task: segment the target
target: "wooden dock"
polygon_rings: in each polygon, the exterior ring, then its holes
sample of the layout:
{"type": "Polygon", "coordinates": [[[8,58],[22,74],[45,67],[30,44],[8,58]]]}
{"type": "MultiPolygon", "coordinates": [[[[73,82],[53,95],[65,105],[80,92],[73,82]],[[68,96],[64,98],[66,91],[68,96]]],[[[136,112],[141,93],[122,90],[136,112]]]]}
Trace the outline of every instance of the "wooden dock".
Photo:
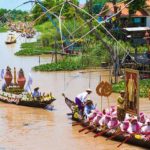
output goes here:
{"type": "Polygon", "coordinates": [[[64,57],[64,55],[73,56],[77,56],[79,54],[66,53],[67,52],[55,51],[50,51],[48,52],[44,52],[44,54],[59,55],[63,55],[64,57]]]}

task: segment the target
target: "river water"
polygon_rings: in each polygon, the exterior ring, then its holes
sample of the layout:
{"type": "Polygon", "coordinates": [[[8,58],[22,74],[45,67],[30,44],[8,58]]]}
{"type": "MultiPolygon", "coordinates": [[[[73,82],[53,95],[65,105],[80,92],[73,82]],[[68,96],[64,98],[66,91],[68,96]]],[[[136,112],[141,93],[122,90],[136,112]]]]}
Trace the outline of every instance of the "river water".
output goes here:
{"type": "MultiPolygon", "coordinates": [[[[54,111],[49,111],[41,109],[25,107],[13,105],[2,103],[0,103],[0,150],[51,150],[49,149],[58,150],[115,150],[119,143],[115,141],[108,141],[103,137],[93,138],[93,133],[86,135],[77,131],[83,127],[77,126],[72,127],[72,121],[67,117],[66,113],[70,112],[68,108],[64,102],[64,98],[60,95],[64,92],[69,98],[74,99],[75,96],[89,87],[94,91],[91,96],[95,103],[97,103],[98,108],[100,108],[100,98],[96,95],[95,90],[96,85],[100,82],[100,75],[102,80],[108,80],[109,71],[101,70],[88,70],[84,71],[62,72],[54,72],[48,73],[34,72],[31,68],[36,65],[39,65],[39,57],[19,57],[14,55],[15,52],[18,51],[22,42],[31,42],[36,40],[34,39],[27,40],[23,38],[18,38],[16,44],[10,45],[5,45],[5,41],[8,33],[0,33],[0,69],[5,68],[8,64],[11,68],[16,67],[18,71],[21,66],[24,70],[27,77],[29,72],[31,73],[33,80],[32,90],[35,86],[39,86],[42,92],[52,92],[57,99],[54,103],[55,109],[54,111]]],[[[147,99],[140,99],[140,110],[150,114],[150,101],[147,99]]],[[[124,150],[139,150],[143,148],[141,148],[125,144],[119,149],[124,150]]],[[[41,63],[47,63],[51,61],[51,57],[42,55],[41,58],[41,63]]],[[[119,95],[113,94],[110,98],[110,103],[115,106],[115,98],[119,95]]],[[[103,98],[103,106],[107,106],[107,100],[103,98]]],[[[2,82],[0,80],[0,85],[2,82]]]]}

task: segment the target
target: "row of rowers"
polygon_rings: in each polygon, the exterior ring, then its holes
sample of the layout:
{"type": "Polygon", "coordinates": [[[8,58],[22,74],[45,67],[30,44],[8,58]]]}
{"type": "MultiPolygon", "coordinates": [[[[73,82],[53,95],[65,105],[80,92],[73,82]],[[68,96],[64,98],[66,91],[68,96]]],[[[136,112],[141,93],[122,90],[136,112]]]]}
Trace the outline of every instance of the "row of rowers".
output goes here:
{"type": "MultiPolygon", "coordinates": [[[[150,118],[146,117],[147,116],[143,113],[140,113],[138,121],[137,118],[135,116],[131,116],[128,114],[127,113],[123,121],[118,119],[118,113],[115,107],[113,106],[110,107],[112,108],[105,110],[104,108],[103,112],[101,112],[98,110],[96,108],[93,104],[93,102],[87,98],[89,94],[91,94],[92,90],[88,89],[86,91],[76,96],[75,101],[78,106],[79,110],[79,114],[82,115],[86,116],[86,121],[90,123],[91,125],[96,127],[101,126],[106,126],[106,128],[110,128],[114,129],[120,127],[120,129],[124,132],[131,133],[129,134],[136,133],[142,134],[147,136],[147,133],[150,133],[150,118]]],[[[123,95],[121,91],[121,96],[123,95]]]]}

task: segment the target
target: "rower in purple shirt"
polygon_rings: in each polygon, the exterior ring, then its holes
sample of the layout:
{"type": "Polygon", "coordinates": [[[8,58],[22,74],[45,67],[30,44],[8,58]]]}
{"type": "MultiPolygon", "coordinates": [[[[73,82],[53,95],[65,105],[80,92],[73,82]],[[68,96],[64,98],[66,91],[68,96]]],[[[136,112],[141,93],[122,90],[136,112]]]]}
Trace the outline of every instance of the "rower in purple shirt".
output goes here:
{"type": "Polygon", "coordinates": [[[86,91],[79,94],[75,97],[75,102],[78,106],[80,112],[81,110],[83,113],[84,107],[84,105],[87,100],[88,96],[88,95],[92,93],[92,90],[91,89],[87,89],[86,91]]]}

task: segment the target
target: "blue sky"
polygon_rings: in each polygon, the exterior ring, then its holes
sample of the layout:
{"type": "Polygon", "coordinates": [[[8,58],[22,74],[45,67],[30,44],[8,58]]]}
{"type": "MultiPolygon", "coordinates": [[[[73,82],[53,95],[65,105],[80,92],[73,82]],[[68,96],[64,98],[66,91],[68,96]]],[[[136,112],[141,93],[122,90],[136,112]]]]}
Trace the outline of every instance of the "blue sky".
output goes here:
{"type": "Polygon", "coordinates": [[[80,3],[83,4],[87,1],[85,0],[79,0],[80,3]]]}
{"type": "MultiPolygon", "coordinates": [[[[23,3],[27,1],[30,1],[28,0],[0,0],[0,8],[13,9],[23,3]]],[[[25,5],[20,7],[19,9],[26,10],[30,10],[32,7],[31,3],[29,3],[25,5]]]]}
{"type": "MultiPolygon", "coordinates": [[[[23,3],[24,2],[29,1],[27,0],[0,0],[0,8],[13,9],[17,6],[23,3]]],[[[28,10],[29,11],[32,7],[31,3],[29,3],[25,5],[20,7],[19,9],[26,10],[28,10]]],[[[87,1],[85,0],[79,0],[80,2],[81,3],[83,4],[87,1]]]]}

